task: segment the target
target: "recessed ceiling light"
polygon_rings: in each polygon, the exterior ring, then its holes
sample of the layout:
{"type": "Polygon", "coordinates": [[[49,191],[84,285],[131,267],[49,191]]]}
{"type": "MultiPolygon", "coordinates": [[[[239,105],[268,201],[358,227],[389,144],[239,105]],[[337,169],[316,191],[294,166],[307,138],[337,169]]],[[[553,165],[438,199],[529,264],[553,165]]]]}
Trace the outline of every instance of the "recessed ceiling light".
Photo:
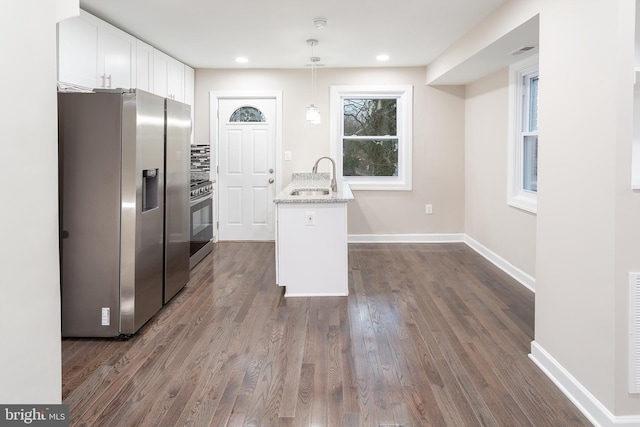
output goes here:
{"type": "Polygon", "coordinates": [[[377,55],[376,58],[379,61],[385,61],[389,60],[389,55],[385,54],[379,54],[381,55],[377,55]]]}
{"type": "Polygon", "coordinates": [[[239,63],[243,64],[248,62],[248,58],[244,57],[236,57],[235,61],[238,63],[239,63]]]}

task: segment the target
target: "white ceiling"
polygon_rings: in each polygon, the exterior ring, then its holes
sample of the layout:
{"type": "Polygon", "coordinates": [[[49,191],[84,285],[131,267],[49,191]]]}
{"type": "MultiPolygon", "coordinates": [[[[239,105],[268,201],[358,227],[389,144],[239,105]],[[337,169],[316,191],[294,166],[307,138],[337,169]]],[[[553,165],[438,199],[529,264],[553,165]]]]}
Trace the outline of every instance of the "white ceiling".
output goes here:
{"type": "Polygon", "coordinates": [[[425,66],[506,0],[250,0],[232,1],[208,0],[79,0],[82,8],[159,49],[194,68],[303,68],[310,63],[311,49],[305,41],[311,37],[320,41],[314,49],[314,55],[321,58],[320,64],[329,67],[425,66]],[[312,22],[315,17],[324,17],[329,22],[324,29],[316,29],[312,22]],[[389,54],[390,60],[380,63],[374,58],[381,53],[389,54]],[[250,62],[241,65],[235,62],[236,56],[246,56],[250,62]]]}

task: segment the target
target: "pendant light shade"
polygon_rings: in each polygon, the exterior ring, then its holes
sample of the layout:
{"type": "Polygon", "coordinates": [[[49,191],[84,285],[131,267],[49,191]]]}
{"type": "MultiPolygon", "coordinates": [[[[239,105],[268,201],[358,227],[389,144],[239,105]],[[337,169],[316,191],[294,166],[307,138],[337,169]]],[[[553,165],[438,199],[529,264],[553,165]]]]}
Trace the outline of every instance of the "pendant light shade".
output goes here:
{"type": "Polygon", "coordinates": [[[318,40],[314,39],[310,39],[306,42],[311,48],[311,69],[312,91],[312,102],[306,109],[306,119],[309,123],[314,124],[320,124],[321,120],[320,113],[318,107],[314,105],[315,100],[316,90],[316,63],[321,59],[314,56],[313,53],[313,47],[318,44],[318,40]]]}
{"type": "Polygon", "coordinates": [[[310,104],[306,109],[306,120],[312,124],[319,124],[321,123],[321,119],[320,115],[319,110],[314,104],[310,104]]]}

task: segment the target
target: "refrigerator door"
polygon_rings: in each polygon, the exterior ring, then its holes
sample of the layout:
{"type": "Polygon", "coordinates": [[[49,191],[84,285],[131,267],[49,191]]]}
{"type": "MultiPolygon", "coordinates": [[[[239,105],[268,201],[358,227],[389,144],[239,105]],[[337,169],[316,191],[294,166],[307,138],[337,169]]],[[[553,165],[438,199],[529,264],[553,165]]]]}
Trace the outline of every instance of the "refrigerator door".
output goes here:
{"type": "Polygon", "coordinates": [[[122,102],[121,94],[94,93],[58,93],[60,236],[62,337],[113,337],[119,335],[120,294],[119,289],[120,243],[121,134],[122,102]]]}
{"type": "Polygon", "coordinates": [[[167,98],[166,103],[165,161],[166,182],[165,187],[165,251],[164,300],[165,304],[186,285],[189,279],[190,234],[189,197],[190,173],[190,144],[191,122],[190,106],[167,98]]]}
{"type": "Polygon", "coordinates": [[[123,95],[122,159],[121,248],[120,314],[121,334],[133,334],[162,307],[164,204],[164,98],[139,90],[123,95]]]}

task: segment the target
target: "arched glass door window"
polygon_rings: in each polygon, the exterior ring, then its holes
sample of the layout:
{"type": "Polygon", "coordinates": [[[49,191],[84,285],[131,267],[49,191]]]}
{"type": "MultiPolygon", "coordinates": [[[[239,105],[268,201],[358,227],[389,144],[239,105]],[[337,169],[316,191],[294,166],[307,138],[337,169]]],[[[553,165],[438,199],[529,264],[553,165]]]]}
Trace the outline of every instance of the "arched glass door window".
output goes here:
{"type": "Polygon", "coordinates": [[[232,113],[230,118],[230,122],[266,122],[265,118],[262,112],[254,107],[248,106],[244,106],[239,108],[232,113]]]}

